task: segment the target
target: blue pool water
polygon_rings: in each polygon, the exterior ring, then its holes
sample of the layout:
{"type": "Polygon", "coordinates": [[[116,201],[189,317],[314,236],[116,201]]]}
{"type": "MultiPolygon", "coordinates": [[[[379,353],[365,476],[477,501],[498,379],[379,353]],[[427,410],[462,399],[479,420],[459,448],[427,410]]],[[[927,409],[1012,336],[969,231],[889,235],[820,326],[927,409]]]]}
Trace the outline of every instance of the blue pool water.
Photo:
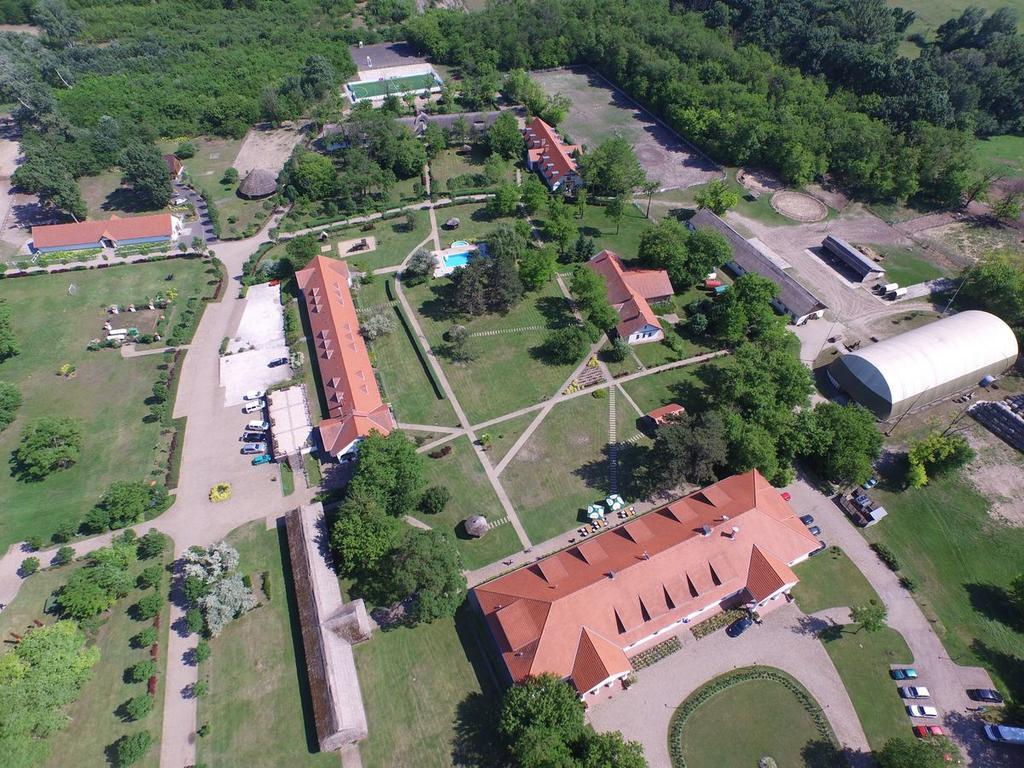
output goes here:
{"type": "Polygon", "coordinates": [[[464,253],[450,254],[444,257],[444,263],[446,267],[453,268],[464,267],[469,261],[469,252],[462,252],[464,253]]]}

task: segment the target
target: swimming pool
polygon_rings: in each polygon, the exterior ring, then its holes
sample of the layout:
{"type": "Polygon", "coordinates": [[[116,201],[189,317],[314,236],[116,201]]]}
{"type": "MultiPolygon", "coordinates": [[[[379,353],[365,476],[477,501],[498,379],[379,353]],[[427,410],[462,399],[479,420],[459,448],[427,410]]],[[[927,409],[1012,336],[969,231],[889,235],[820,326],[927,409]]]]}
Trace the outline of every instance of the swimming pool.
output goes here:
{"type": "Polygon", "coordinates": [[[453,269],[466,266],[469,261],[470,255],[469,251],[451,254],[446,255],[443,260],[445,267],[453,269]]]}
{"type": "Polygon", "coordinates": [[[462,240],[458,240],[452,242],[450,247],[454,248],[455,247],[462,247],[472,245],[468,241],[462,240]]]}

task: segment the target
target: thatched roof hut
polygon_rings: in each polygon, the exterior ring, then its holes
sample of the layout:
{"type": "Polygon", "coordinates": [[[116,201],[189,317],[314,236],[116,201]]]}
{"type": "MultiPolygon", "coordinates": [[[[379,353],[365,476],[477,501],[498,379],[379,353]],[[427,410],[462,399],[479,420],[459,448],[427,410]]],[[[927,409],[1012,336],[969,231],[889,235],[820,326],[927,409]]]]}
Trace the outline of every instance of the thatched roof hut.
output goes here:
{"type": "Polygon", "coordinates": [[[485,535],[489,529],[489,525],[485,517],[479,515],[475,515],[468,518],[464,521],[464,526],[468,535],[479,538],[485,535]]]}
{"type": "Polygon", "coordinates": [[[461,225],[460,219],[456,217],[452,217],[445,222],[444,228],[450,230],[456,229],[461,225]]]}
{"type": "Polygon", "coordinates": [[[269,169],[257,168],[249,172],[239,185],[237,191],[238,195],[246,199],[256,199],[266,197],[275,193],[277,188],[277,178],[269,169]]]}

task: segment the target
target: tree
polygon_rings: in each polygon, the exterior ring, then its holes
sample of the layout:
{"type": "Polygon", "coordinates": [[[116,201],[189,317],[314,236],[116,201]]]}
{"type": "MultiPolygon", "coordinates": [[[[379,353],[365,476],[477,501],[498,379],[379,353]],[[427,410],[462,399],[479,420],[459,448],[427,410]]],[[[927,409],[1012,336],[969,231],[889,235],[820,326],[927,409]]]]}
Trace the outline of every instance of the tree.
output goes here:
{"type": "Polygon", "coordinates": [[[158,592],[154,592],[145,595],[136,603],[137,615],[144,620],[149,620],[155,618],[160,612],[164,603],[163,597],[158,592]]]}
{"type": "Polygon", "coordinates": [[[578,229],[570,210],[561,197],[551,196],[548,202],[547,215],[543,224],[543,232],[545,237],[555,243],[558,248],[559,253],[564,255],[569,245],[577,235],[578,229]]]}
{"type": "Polygon", "coordinates": [[[545,357],[555,364],[566,365],[577,362],[584,356],[589,348],[589,342],[586,332],[578,325],[552,330],[545,339],[543,346],[545,357]]]}
{"type": "Polygon", "coordinates": [[[724,180],[716,180],[709,183],[695,195],[695,201],[699,208],[705,208],[720,216],[739,202],[739,193],[733,189],[724,180]]]}
{"type": "Polygon", "coordinates": [[[563,741],[555,731],[541,727],[528,727],[514,742],[511,748],[516,764],[522,768],[577,768],[579,764],[574,757],[569,744],[563,741]]]}
{"type": "Polygon", "coordinates": [[[675,288],[681,290],[690,283],[690,272],[686,266],[687,250],[687,234],[685,228],[674,219],[666,217],[652,227],[647,228],[641,236],[637,255],[644,264],[666,270],[675,288]]]}
{"type": "Polygon", "coordinates": [[[515,215],[520,197],[519,189],[514,183],[506,182],[498,186],[495,191],[494,195],[488,203],[487,208],[490,213],[495,216],[510,216],[515,215]]]}
{"type": "Polygon", "coordinates": [[[804,456],[825,478],[840,484],[860,484],[866,482],[873,474],[873,463],[880,455],[883,439],[875,423],[874,415],[856,403],[843,406],[828,402],[816,404],[813,413],[813,430],[804,456]]]}
{"type": "Polygon", "coordinates": [[[420,501],[419,509],[425,514],[432,515],[441,514],[448,503],[451,497],[451,492],[446,486],[437,485],[428,487],[425,491],[420,501]]]}
{"type": "Polygon", "coordinates": [[[611,346],[606,353],[608,360],[612,362],[622,362],[629,356],[630,348],[628,342],[623,339],[617,337],[612,340],[611,346]]]}
{"type": "Polygon", "coordinates": [[[426,277],[431,275],[436,265],[436,260],[430,251],[423,248],[418,248],[410,257],[403,271],[403,278],[414,277],[426,277]]]}
{"type": "Polygon", "coordinates": [[[521,199],[525,208],[530,215],[538,213],[546,204],[549,194],[545,185],[535,175],[531,174],[526,176],[521,189],[521,199]]]}
{"type": "Polygon", "coordinates": [[[1011,223],[1015,222],[1020,219],[1022,211],[1022,202],[1024,202],[1024,195],[1018,193],[1014,194],[1008,194],[992,204],[992,213],[999,219],[1011,223]]]}
{"type": "Polygon", "coordinates": [[[170,199],[173,192],[168,168],[159,149],[154,145],[146,145],[137,143],[130,146],[123,151],[119,160],[124,182],[130,186],[142,205],[149,209],[156,209],[164,207],[170,199]]]}
{"type": "Polygon", "coordinates": [[[128,766],[139,762],[149,750],[153,741],[150,733],[144,730],[133,734],[122,736],[116,743],[117,762],[119,766],[128,766]]]}
{"type": "Polygon", "coordinates": [[[156,662],[150,659],[146,659],[135,664],[128,669],[127,674],[128,678],[133,682],[138,683],[146,682],[152,676],[158,674],[158,667],[156,662]]]}
{"type": "Polygon", "coordinates": [[[625,741],[620,731],[611,732],[587,734],[583,741],[583,757],[581,763],[581,768],[607,768],[611,766],[615,768],[648,768],[641,743],[636,741],[625,741]]]}
{"type": "Polygon", "coordinates": [[[130,721],[137,721],[143,718],[149,714],[153,707],[153,698],[147,694],[143,694],[132,698],[125,702],[123,706],[125,714],[130,721]]]}
{"type": "Polygon", "coordinates": [[[21,434],[18,447],[14,453],[18,473],[23,479],[31,481],[40,481],[53,472],[68,468],[76,462],[80,456],[82,437],[81,429],[74,420],[64,417],[42,417],[26,425],[21,434]]]}
{"type": "MultiPolygon", "coordinates": [[[[11,310],[5,299],[0,298],[0,363],[20,353],[20,348],[17,338],[13,331],[11,310]]],[[[10,414],[10,420],[13,420],[13,412],[20,406],[21,398],[14,386],[5,383],[0,391],[0,406],[3,410],[0,414],[0,420],[10,414]]]]}
{"type": "Polygon", "coordinates": [[[348,494],[367,501],[375,500],[387,514],[397,518],[410,513],[416,506],[426,485],[424,459],[417,451],[416,446],[399,429],[384,437],[374,431],[360,442],[358,466],[348,488],[348,494]]]}
{"type": "Polygon", "coordinates": [[[137,540],[137,554],[140,559],[149,559],[159,556],[165,551],[169,543],[168,537],[153,527],[144,535],[137,540]]]}
{"type": "Polygon", "coordinates": [[[486,139],[489,150],[500,157],[507,159],[517,158],[523,153],[525,144],[516,119],[512,112],[506,111],[501,113],[487,132],[486,139]]]}
{"type": "Polygon", "coordinates": [[[32,19],[34,23],[43,29],[48,40],[54,44],[62,47],[70,44],[83,27],[81,20],[71,11],[63,0],[39,0],[34,5],[32,13],[32,19]]]}
{"type": "Polygon", "coordinates": [[[209,643],[204,639],[200,639],[197,644],[193,654],[196,663],[202,663],[209,659],[211,655],[211,651],[209,643]]]}
{"type": "Polygon", "coordinates": [[[132,644],[138,648],[148,648],[158,641],[158,635],[156,627],[150,626],[137,633],[132,639],[132,644]]]}
{"type": "Polygon", "coordinates": [[[484,314],[487,308],[486,287],[486,276],[487,268],[482,259],[471,259],[467,265],[455,271],[451,276],[452,286],[450,297],[449,309],[452,314],[462,316],[478,316],[484,314]]]}
{"type": "Polygon", "coordinates": [[[22,400],[21,394],[17,387],[6,382],[0,382],[0,433],[14,421],[17,411],[21,404],[22,400]]]}
{"type": "Polygon", "coordinates": [[[913,741],[899,736],[886,741],[882,749],[876,752],[875,756],[880,768],[941,768],[959,762],[959,749],[946,737],[932,737],[928,739],[913,741]],[[952,763],[946,756],[953,756],[952,763]]]}
{"type": "Polygon", "coordinates": [[[964,436],[957,434],[947,434],[933,433],[922,439],[910,442],[908,454],[909,469],[907,479],[909,487],[921,487],[927,483],[929,474],[939,476],[963,466],[973,460],[975,453],[964,436]]]}
{"type": "Polygon", "coordinates": [[[499,719],[499,730],[509,743],[513,744],[532,728],[539,728],[555,734],[560,742],[570,744],[579,739],[584,730],[584,710],[576,692],[570,685],[554,675],[547,673],[531,677],[507,690],[503,699],[499,719]]]}
{"type": "Polygon", "coordinates": [[[656,193],[660,190],[660,182],[653,180],[646,180],[640,187],[641,191],[647,198],[647,205],[645,213],[645,218],[650,218],[650,212],[653,196],[656,193]]]}
{"type": "Polygon", "coordinates": [[[747,337],[758,338],[779,328],[781,321],[775,314],[771,304],[779,290],[776,284],[756,274],[748,273],[737,279],[731,288],[724,296],[716,298],[711,307],[710,318],[710,327],[715,336],[724,341],[735,344],[747,337]]]}
{"type": "Polygon", "coordinates": [[[163,566],[156,564],[144,568],[139,574],[136,579],[137,586],[141,589],[150,589],[157,586],[161,583],[163,575],[163,566]]]}
{"type": "Polygon", "coordinates": [[[686,272],[686,278],[693,283],[702,281],[706,275],[732,259],[732,249],[725,237],[719,232],[712,230],[698,230],[693,232],[689,232],[686,239],[686,248],[687,252],[685,268],[686,272]]]}
{"type": "Polygon", "coordinates": [[[625,195],[617,195],[606,203],[605,212],[609,219],[615,222],[616,226],[616,236],[620,232],[621,221],[625,214],[626,206],[625,195]]]}
{"type": "Polygon", "coordinates": [[[984,309],[995,314],[1020,332],[1024,325],[1024,260],[1017,254],[1005,251],[983,255],[975,265],[965,269],[961,276],[963,282],[958,297],[965,305],[984,309]]]}
{"type": "Polygon", "coordinates": [[[66,616],[79,620],[90,618],[105,610],[113,603],[116,596],[108,592],[91,579],[87,569],[83,569],[72,574],[68,581],[59,591],[57,601],[66,616]]]}
{"type": "Polygon", "coordinates": [[[491,246],[493,239],[488,241],[491,257],[485,261],[487,290],[486,295],[488,309],[494,312],[505,314],[522,299],[524,290],[516,265],[516,257],[511,253],[503,253],[491,246]]]}
{"type": "Polygon", "coordinates": [[[593,269],[581,264],[575,268],[570,284],[570,290],[581,310],[588,311],[603,301],[607,303],[607,292],[603,278],[593,269]]]}
{"type": "Polygon", "coordinates": [[[728,453],[728,447],[726,427],[720,414],[713,412],[702,413],[699,417],[685,413],[658,427],[654,445],[649,455],[651,460],[647,474],[656,490],[666,490],[677,487],[685,482],[704,486],[717,480],[715,469],[726,464],[728,453]]]}
{"type": "Polygon", "coordinates": [[[350,492],[338,511],[331,529],[331,547],[336,556],[340,573],[351,577],[366,573],[372,573],[394,548],[399,538],[400,522],[386,512],[378,500],[364,497],[357,491],[350,492]]]}
{"type": "Polygon", "coordinates": [[[873,598],[865,604],[857,606],[852,606],[850,610],[851,618],[854,623],[860,624],[861,628],[870,633],[878,631],[885,626],[887,615],[886,606],[873,598]]]}
{"type": "Polygon", "coordinates": [[[377,339],[390,333],[394,330],[395,325],[393,312],[385,308],[381,308],[373,311],[360,321],[360,329],[363,336],[370,341],[377,339]]]}
{"type": "Polygon", "coordinates": [[[180,160],[184,160],[194,157],[196,153],[196,145],[191,141],[186,140],[179,143],[173,154],[180,160]]]}
{"type": "Polygon", "coordinates": [[[51,562],[55,566],[62,566],[72,561],[75,555],[75,551],[73,547],[65,545],[60,547],[55,554],[51,562]]]}
{"type": "Polygon", "coordinates": [[[436,158],[443,150],[447,148],[447,138],[443,129],[435,121],[428,122],[423,134],[422,139],[427,149],[427,154],[430,159],[436,158]]]}
{"type": "Polygon", "coordinates": [[[414,622],[429,622],[445,616],[453,616],[466,597],[466,579],[462,572],[463,564],[461,555],[452,538],[439,530],[428,531],[413,529],[407,535],[402,545],[393,554],[392,582],[397,597],[411,596],[415,598],[409,612],[410,619],[414,622]]]}
{"type": "Polygon", "coordinates": [[[647,181],[636,157],[632,145],[622,136],[615,136],[601,142],[596,148],[582,157],[579,162],[580,173],[587,187],[598,196],[617,197],[627,195],[647,181]]]}
{"type": "Polygon", "coordinates": [[[311,234],[307,234],[292,238],[285,243],[285,258],[293,271],[298,271],[306,267],[312,259],[319,255],[319,244],[315,236],[311,234]]]}
{"type": "Polygon", "coordinates": [[[525,290],[530,291],[538,291],[554,277],[557,267],[557,256],[553,248],[547,246],[540,248],[527,248],[519,260],[519,278],[525,290]]]}
{"type": "Polygon", "coordinates": [[[616,327],[619,322],[619,314],[606,300],[602,303],[599,303],[592,307],[587,315],[587,320],[602,331],[608,332],[616,327]]]}
{"type": "Polygon", "coordinates": [[[320,154],[299,149],[289,161],[286,167],[289,184],[295,188],[301,198],[309,200],[323,200],[331,197],[338,193],[338,175],[329,157],[320,154]]]}
{"type": "Polygon", "coordinates": [[[445,348],[445,352],[454,362],[469,362],[472,358],[472,354],[468,347],[468,332],[464,325],[455,325],[445,333],[445,337],[447,344],[445,348]]]}
{"type": "Polygon", "coordinates": [[[121,528],[141,521],[147,513],[158,510],[168,497],[164,486],[152,486],[144,481],[116,481],[109,486],[87,519],[87,524],[92,531],[97,533],[109,529],[121,528]]]}
{"type": "Polygon", "coordinates": [[[221,578],[213,583],[209,593],[200,599],[199,604],[207,629],[212,637],[217,637],[231,620],[256,606],[256,600],[249,587],[245,585],[241,576],[236,573],[221,578]]]}
{"type": "Polygon", "coordinates": [[[580,232],[577,237],[567,255],[570,262],[577,263],[586,262],[597,253],[597,248],[593,239],[585,236],[580,232]]]}
{"type": "Polygon", "coordinates": [[[40,562],[39,557],[31,556],[24,559],[23,560],[20,567],[20,571],[23,577],[27,577],[37,572],[40,566],[40,562]]]}

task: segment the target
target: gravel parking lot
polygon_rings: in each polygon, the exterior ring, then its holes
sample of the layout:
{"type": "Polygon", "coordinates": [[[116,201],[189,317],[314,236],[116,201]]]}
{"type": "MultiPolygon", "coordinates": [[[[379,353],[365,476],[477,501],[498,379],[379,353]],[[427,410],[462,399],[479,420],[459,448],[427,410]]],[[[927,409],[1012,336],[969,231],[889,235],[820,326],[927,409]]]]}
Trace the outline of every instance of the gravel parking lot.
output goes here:
{"type": "Polygon", "coordinates": [[[268,366],[272,360],[290,355],[283,332],[283,308],[280,302],[280,287],[265,284],[251,287],[247,292],[244,309],[237,331],[229,342],[226,354],[220,358],[220,381],[225,390],[225,406],[242,404],[244,392],[256,389],[265,389],[271,385],[287,380],[291,375],[291,369],[287,364],[274,367],[268,366]]]}

